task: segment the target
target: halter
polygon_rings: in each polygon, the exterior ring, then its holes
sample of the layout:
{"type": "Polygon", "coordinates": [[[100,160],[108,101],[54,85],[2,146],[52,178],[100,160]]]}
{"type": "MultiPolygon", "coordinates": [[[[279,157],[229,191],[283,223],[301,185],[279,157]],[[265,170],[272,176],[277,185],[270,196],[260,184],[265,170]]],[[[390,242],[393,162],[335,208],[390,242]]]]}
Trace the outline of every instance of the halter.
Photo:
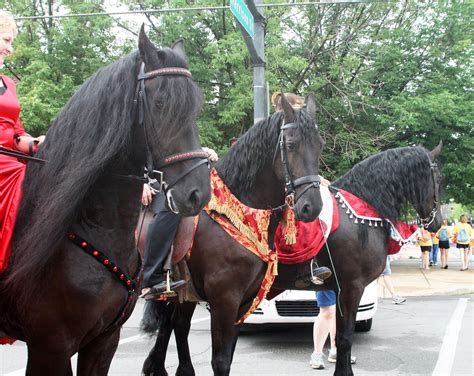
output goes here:
{"type": "MultiPolygon", "coordinates": [[[[285,137],[284,132],[287,129],[297,128],[298,124],[293,122],[281,126],[278,141],[280,152],[281,161],[283,169],[285,184],[285,204],[292,210],[299,198],[311,188],[316,188],[317,190],[320,186],[320,179],[319,175],[307,175],[293,180],[288,166],[285,137]],[[296,188],[307,184],[307,187],[295,197],[296,188]]],[[[275,150],[274,161],[278,150],[275,150]]]]}
{"type": "Polygon", "coordinates": [[[164,191],[165,193],[175,185],[183,178],[198,167],[205,164],[210,168],[210,164],[207,153],[201,150],[195,150],[171,155],[164,158],[158,163],[158,169],[191,159],[201,159],[188,168],[175,179],[171,183],[167,183],[164,179],[164,174],[162,170],[154,170],[151,151],[149,144],[144,120],[146,111],[148,111],[148,105],[146,100],[145,81],[160,76],[182,76],[192,78],[191,72],[187,69],[176,67],[163,68],[147,72],[145,72],[145,64],[142,62],[138,76],[138,80],[137,91],[134,100],[134,104],[138,110],[138,125],[143,128],[145,142],[147,155],[147,163],[145,179],[152,188],[157,192],[164,191]]]}
{"type": "Polygon", "coordinates": [[[430,163],[430,174],[432,178],[434,193],[434,207],[430,212],[427,217],[421,218],[417,215],[417,224],[423,228],[427,228],[435,219],[438,209],[439,200],[438,189],[439,188],[434,174],[434,170],[439,168],[436,162],[431,162],[431,158],[428,156],[430,163]]]}

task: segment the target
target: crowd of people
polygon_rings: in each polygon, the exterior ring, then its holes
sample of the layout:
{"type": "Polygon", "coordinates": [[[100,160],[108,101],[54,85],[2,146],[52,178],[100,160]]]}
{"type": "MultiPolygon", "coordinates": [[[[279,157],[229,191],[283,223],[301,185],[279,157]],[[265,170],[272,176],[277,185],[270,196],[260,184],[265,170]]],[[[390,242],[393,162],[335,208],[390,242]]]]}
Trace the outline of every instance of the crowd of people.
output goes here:
{"type": "Polygon", "coordinates": [[[438,266],[438,255],[440,252],[440,261],[439,265],[441,269],[448,269],[448,255],[452,244],[460,252],[461,266],[460,271],[465,271],[469,269],[469,261],[470,253],[474,248],[474,225],[469,222],[468,214],[463,214],[459,217],[459,221],[454,226],[450,226],[447,219],[444,219],[440,228],[436,233],[431,233],[425,229],[421,229],[417,238],[421,251],[421,268],[427,270],[434,266],[438,266]]]}

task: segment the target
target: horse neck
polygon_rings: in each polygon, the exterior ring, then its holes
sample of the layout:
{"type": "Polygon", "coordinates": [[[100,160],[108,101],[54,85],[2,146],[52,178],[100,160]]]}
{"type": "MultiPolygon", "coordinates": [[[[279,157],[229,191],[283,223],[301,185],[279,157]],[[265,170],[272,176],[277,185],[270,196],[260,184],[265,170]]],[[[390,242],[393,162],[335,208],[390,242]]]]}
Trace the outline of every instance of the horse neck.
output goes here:
{"type": "Polygon", "coordinates": [[[73,229],[77,227],[85,239],[119,263],[127,262],[135,253],[135,229],[137,225],[140,212],[140,200],[143,189],[143,183],[135,179],[118,177],[114,174],[139,176],[141,169],[137,167],[122,165],[121,169],[116,169],[112,166],[110,170],[112,174],[107,173],[102,176],[90,190],[82,205],[79,219],[73,229]]]}
{"type": "Polygon", "coordinates": [[[406,153],[401,156],[397,163],[379,165],[375,168],[369,164],[356,165],[352,170],[334,182],[332,185],[350,192],[362,199],[371,205],[384,217],[395,219],[400,215],[407,202],[415,206],[420,199],[420,177],[417,171],[420,171],[416,161],[414,163],[412,154],[406,153]],[[376,188],[374,188],[374,182],[376,182],[376,188]],[[383,176],[380,174],[383,170],[383,176]]]}
{"type": "MultiPolygon", "coordinates": [[[[267,209],[279,206],[284,203],[284,185],[282,181],[278,180],[273,171],[273,165],[271,161],[267,161],[257,172],[254,179],[250,183],[249,188],[242,188],[238,181],[232,178],[235,174],[239,174],[239,167],[231,165],[234,169],[230,170],[217,167],[219,175],[224,182],[237,199],[245,205],[257,209],[267,209]]],[[[232,159],[229,159],[228,163],[232,163],[232,159]]]]}

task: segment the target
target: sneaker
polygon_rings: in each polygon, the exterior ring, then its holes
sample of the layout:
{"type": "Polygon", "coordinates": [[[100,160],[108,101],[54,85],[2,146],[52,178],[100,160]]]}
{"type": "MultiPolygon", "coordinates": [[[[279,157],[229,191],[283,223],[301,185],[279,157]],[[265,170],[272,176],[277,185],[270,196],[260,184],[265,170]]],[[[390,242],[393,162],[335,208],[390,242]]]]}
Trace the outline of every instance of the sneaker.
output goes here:
{"type": "Polygon", "coordinates": [[[399,296],[395,296],[392,300],[394,304],[398,304],[396,305],[403,304],[405,302],[406,302],[407,299],[404,297],[399,296]]]}
{"type": "Polygon", "coordinates": [[[325,365],[323,360],[324,356],[322,352],[320,353],[314,353],[314,351],[311,355],[310,362],[310,366],[314,369],[324,369],[325,367],[325,365]]]}
{"type": "MultiPolygon", "coordinates": [[[[337,349],[333,350],[330,350],[328,357],[328,362],[332,363],[336,363],[337,359],[337,349]]],[[[357,359],[355,356],[351,356],[351,364],[355,364],[357,359]]]]}

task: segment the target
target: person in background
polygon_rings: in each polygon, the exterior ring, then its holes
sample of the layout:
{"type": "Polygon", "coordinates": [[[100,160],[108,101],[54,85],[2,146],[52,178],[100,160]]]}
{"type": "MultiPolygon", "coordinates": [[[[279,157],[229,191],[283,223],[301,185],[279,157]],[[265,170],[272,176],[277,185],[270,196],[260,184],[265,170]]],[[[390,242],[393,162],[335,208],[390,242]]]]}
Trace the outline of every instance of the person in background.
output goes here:
{"type": "MultiPolygon", "coordinates": [[[[305,104],[305,102],[304,98],[296,94],[292,93],[284,93],[285,97],[289,103],[293,108],[298,109],[303,108],[305,104]]],[[[272,95],[271,100],[272,104],[276,112],[277,111],[282,111],[283,109],[281,103],[281,97],[282,93],[280,92],[276,92],[272,95]]]]}
{"type": "Polygon", "coordinates": [[[471,223],[472,232],[471,235],[470,244],[470,248],[471,256],[474,249],[474,223],[471,223]]]}
{"type": "Polygon", "coordinates": [[[468,222],[468,218],[466,214],[462,214],[460,217],[459,222],[454,226],[453,231],[453,235],[456,240],[456,246],[459,250],[461,254],[461,261],[462,265],[460,270],[464,271],[468,269],[468,257],[469,245],[472,234],[472,227],[468,222]]]}
{"type": "Polygon", "coordinates": [[[429,256],[431,251],[432,245],[431,235],[430,232],[423,228],[421,228],[418,235],[418,243],[421,249],[421,268],[425,270],[429,270],[429,256]]]}
{"type": "Polygon", "coordinates": [[[429,259],[429,266],[437,266],[438,255],[439,247],[439,239],[437,238],[435,233],[431,233],[432,242],[432,246],[429,259]]]}
{"type": "Polygon", "coordinates": [[[440,257],[440,264],[441,262],[440,269],[448,269],[448,252],[450,248],[450,240],[452,237],[452,233],[451,229],[448,224],[448,220],[445,218],[443,220],[441,228],[437,232],[435,236],[439,241],[440,257]]]}
{"type": "MultiPolygon", "coordinates": [[[[155,191],[148,184],[144,184],[142,196],[142,204],[145,206],[151,205],[151,209],[153,213],[153,219],[150,221],[144,247],[143,278],[140,298],[151,299],[157,298],[166,291],[167,287],[163,267],[174,240],[181,216],[170,211],[166,206],[166,198],[164,193],[160,193],[154,197],[155,191]]],[[[210,161],[214,162],[218,160],[217,153],[212,149],[203,147],[202,149],[207,152],[210,161]]],[[[170,282],[170,290],[175,290],[185,285],[185,280],[179,280],[170,282]]]]}
{"type": "Polygon", "coordinates": [[[394,286],[391,278],[392,270],[391,272],[390,260],[390,256],[387,256],[386,265],[384,270],[381,276],[381,280],[382,280],[384,285],[392,296],[392,302],[395,304],[399,305],[405,303],[407,299],[396,294],[394,286]]]}
{"type": "MultiPolygon", "coordinates": [[[[1,193],[0,202],[0,273],[4,272],[8,265],[11,248],[11,241],[21,199],[23,182],[26,168],[25,162],[9,155],[0,154],[0,189],[1,193]]],[[[17,97],[15,81],[6,76],[0,74],[0,144],[3,148],[33,155],[44,140],[45,136],[32,137],[25,130],[20,119],[20,104],[17,97]]],[[[5,58],[13,53],[12,43],[17,35],[17,28],[12,15],[6,11],[0,10],[0,67],[3,67],[5,58]]]]}
{"type": "MultiPolygon", "coordinates": [[[[335,341],[336,331],[336,293],[331,290],[326,291],[316,291],[316,299],[320,308],[319,313],[314,322],[313,329],[313,338],[314,350],[310,358],[310,366],[314,369],[325,369],[323,349],[329,333],[330,341],[330,349],[327,360],[331,363],[336,363],[337,356],[336,339],[335,341]]],[[[356,356],[351,356],[351,364],[356,364],[356,356]]]]}

